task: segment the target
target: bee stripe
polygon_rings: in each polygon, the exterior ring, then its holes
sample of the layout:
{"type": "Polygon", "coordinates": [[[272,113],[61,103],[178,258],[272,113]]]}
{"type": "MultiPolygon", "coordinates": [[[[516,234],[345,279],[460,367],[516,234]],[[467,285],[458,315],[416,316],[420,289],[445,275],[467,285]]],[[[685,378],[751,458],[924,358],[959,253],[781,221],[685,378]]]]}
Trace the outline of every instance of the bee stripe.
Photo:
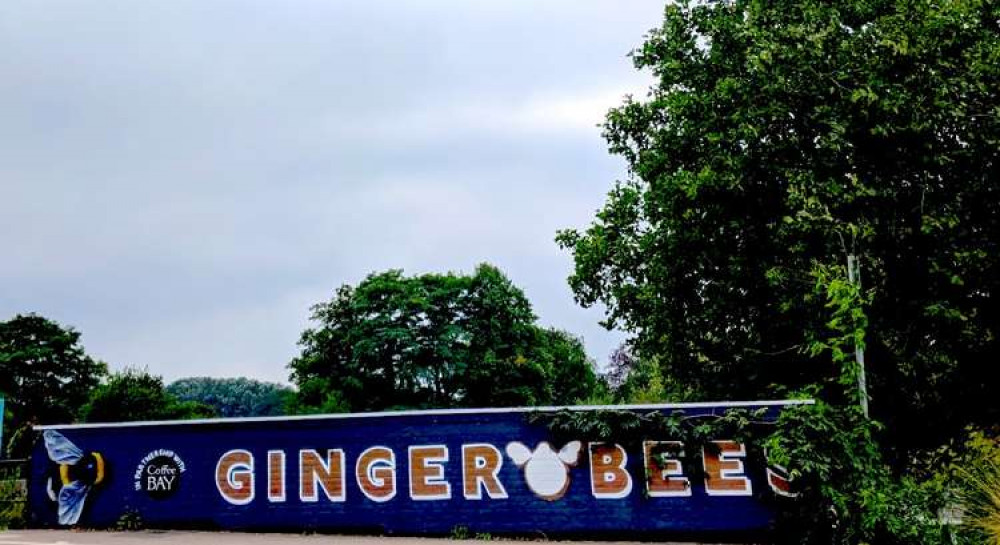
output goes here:
{"type": "Polygon", "coordinates": [[[69,464],[60,464],[59,466],[60,478],[64,487],[70,484],[69,470],[69,464]]]}
{"type": "Polygon", "coordinates": [[[93,452],[93,455],[97,462],[96,467],[96,477],[94,483],[94,485],[100,484],[103,480],[105,475],[105,465],[104,460],[101,454],[97,452],[93,452]]]}

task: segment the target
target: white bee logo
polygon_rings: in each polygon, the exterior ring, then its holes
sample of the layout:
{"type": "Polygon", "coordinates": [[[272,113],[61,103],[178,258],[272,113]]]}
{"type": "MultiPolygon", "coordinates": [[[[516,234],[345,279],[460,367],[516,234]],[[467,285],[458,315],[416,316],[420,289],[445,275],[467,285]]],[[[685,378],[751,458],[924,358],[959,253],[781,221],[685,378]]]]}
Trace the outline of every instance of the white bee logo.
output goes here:
{"type": "Polygon", "coordinates": [[[554,501],[560,498],[566,493],[570,483],[568,468],[577,464],[582,444],[578,441],[569,442],[560,449],[558,453],[546,442],[540,442],[533,452],[521,442],[510,442],[505,449],[507,454],[517,466],[522,468],[527,486],[537,496],[548,501],[554,501]]]}

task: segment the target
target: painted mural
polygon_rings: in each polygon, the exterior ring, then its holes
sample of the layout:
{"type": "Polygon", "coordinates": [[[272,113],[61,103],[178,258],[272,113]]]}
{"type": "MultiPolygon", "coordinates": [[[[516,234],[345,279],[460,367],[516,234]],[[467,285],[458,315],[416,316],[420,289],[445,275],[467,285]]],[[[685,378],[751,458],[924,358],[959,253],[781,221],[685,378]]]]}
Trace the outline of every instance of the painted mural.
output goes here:
{"type": "MultiPolygon", "coordinates": [[[[742,532],[764,530],[772,523],[774,499],[793,494],[781,468],[757,466],[747,452],[755,447],[721,437],[709,447],[685,445],[670,437],[650,437],[635,445],[610,442],[555,441],[544,425],[529,422],[528,413],[555,409],[486,409],[175,422],[42,427],[32,460],[30,507],[32,523],[39,526],[111,527],[124,515],[136,516],[149,526],[279,530],[334,530],[418,534],[446,534],[462,527],[472,532],[514,533],[643,532],[742,532]],[[702,448],[698,471],[685,466],[684,448],[702,448]]],[[[692,416],[718,414],[730,407],[767,408],[772,419],[788,401],[736,404],[691,404],[617,408],[631,410],[681,411],[692,416]]]]}

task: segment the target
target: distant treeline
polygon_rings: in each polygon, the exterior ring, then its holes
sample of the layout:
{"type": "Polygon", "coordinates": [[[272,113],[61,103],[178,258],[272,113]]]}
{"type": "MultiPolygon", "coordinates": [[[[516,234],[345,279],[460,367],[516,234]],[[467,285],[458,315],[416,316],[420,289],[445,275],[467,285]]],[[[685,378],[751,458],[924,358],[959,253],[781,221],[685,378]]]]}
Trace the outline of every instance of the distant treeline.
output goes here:
{"type": "Polygon", "coordinates": [[[19,315],[0,324],[0,391],[8,398],[5,422],[6,453],[21,455],[29,445],[24,431],[32,424],[269,416],[309,413],[487,406],[527,406],[615,400],[615,391],[642,399],[664,395],[655,367],[641,369],[630,382],[622,379],[638,364],[623,351],[612,361],[614,373],[606,379],[595,372],[596,363],[587,356],[581,339],[566,332],[538,325],[527,295],[495,267],[483,263],[471,274],[448,273],[407,276],[398,270],[373,273],[358,284],[340,286],[330,300],[312,307],[313,326],[302,333],[300,355],[287,364],[292,386],[243,378],[190,377],[166,385],[162,377],[134,365],[110,372],[108,364],[86,354],[78,331],[36,314],[19,315]],[[639,376],[649,387],[635,385],[639,376]]]}

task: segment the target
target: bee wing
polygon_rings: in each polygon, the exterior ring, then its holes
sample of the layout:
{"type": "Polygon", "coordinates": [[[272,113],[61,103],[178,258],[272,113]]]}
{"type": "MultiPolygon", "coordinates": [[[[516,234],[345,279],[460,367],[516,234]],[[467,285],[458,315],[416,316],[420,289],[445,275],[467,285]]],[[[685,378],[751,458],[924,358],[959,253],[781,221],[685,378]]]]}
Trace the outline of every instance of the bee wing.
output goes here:
{"type": "Polygon", "coordinates": [[[52,430],[46,430],[43,434],[46,449],[50,459],[54,462],[61,464],[74,464],[80,460],[83,456],[83,452],[60,433],[52,430]]]}
{"type": "Polygon", "coordinates": [[[61,489],[58,496],[58,522],[62,525],[72,525],[78,522],[82,512],[87,495],[89,491],[90,487],[78,481],[73,481],[61,489]]]}
{"type": "Polygon", "coordinates": [[[57,498],[55,490],[53,487],[53,478],[49,477],[46,483],[46,491],[49,498],[52,502],[57,502],[57,498]]]}

